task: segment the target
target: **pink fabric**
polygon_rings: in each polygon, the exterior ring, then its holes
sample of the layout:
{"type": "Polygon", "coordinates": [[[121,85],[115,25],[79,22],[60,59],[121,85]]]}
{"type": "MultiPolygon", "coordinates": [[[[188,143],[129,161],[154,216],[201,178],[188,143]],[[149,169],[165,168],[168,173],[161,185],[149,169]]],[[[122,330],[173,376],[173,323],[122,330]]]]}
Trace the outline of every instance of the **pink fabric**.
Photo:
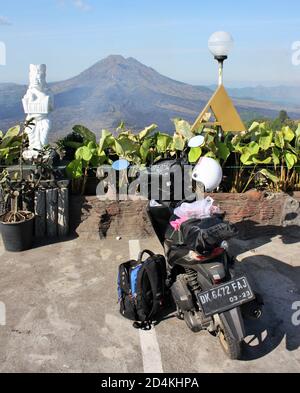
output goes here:
{"type": "Polygon", "coordinates": [[[181,226],[184,222],[188,221],[190,219],[187,217],[183,217],[181,218],[180,218],[174,221],[170,222],[170,224],[173,228],[174,230],[179,231],[181,226]]]}

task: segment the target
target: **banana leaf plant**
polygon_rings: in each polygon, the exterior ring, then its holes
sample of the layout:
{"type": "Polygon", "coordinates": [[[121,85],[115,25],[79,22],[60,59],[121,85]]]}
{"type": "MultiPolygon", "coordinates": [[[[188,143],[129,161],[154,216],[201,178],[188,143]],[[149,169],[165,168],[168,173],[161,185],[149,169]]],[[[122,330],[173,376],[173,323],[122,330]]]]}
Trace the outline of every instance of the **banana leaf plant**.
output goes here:
{"type": "Polygon", "coordinates": [[[22,141],[22,137],[20,134],[21,128],[18,124],[17,126],[10,128],[5,134],[0,130],[0,164],[4,166],[12,165],[17,162],[19,155],[20,148],[22,141]]]}
{"type": "MultiPolygon", "coordinates": [[[[96,135],[85,127],[80,125],[73,127],[73,131],[82,136],[83,140],[78,146],[73,160],[67,165],[67,172],[73,181],[73,189],[76,188],[76,184],[80,183],[81,193],[84,194],[87,181],[90,171],[104,164],[112,164],[113,160],[124,158],[136,165],[140,165],[146,163],[150,150],[150,146],[152,142],[150,135],[157,127],[154,125],[146,128],[136,135],[131,130],[125,130],[124,124],[120,126],[117,131],[119,134],[116,138],[110,131],[104,130],[102,131],[99,143],[96,142],[96,135]]],[[[71,145],[75,148],[75,143],[71,145]]]]}
{"type": "MultiPolygon", "coordinates": [[[[77,148],[75,152],[75,156],[73,160],[68,164],[66,169],[68,175],[72,180],[72,184],[73,192],[79,188],[82,195],[84,194],[89,174],[92,169],[104,164],[108,157],[104,154],[99,154],[99,148],[96,142],[96,135],[90,130],[83,126],[75,126],[73,129],[74,132],[82,136],[83,139],[82,143],[78,142],[77,148]]],[[[75,147],[76,143],[71,146],[75,147]]]]}
{"type": "Polygon", "coordinates": [[[284,127],[278,131],[269,130],[265,123],[254,123],[246,134],[235,136],[232,141],[232,151],[237,157],[237,163],[240,168],[236,172],[235,180],[233,186],[233,191],[242,192],[246,191],[251,184],[254,183],[263,177],[268,188],[274,191],[288,191],[294,189],[299,183],[299,179],[296,166],[299,161],[299,150],[294,142],[296,141],[296,133],[288,127],[284,127]],[[248,179],[244,183],[245,173],[248,179]]]}
{"type": "MultiPolygon", "coordinates": [[[[267,123],[254,122],[247,132],[238,134],[228,133],[221,139],[217,129],[202,126],[195,134],[202,133],[205,137],[205,142],[203,146],[189,149],[189,163],[194,164],[203,156],[214,158],[220,162],[228,179],[228,192],[244,192],[252,187],[269,189],[273,191],[288,191],[300,188],[300,125],[295,131],[286,125],[277,131],[272,130],[267,123]]],[[[185,150],[188,142],[194,135],[189,123],[181,119],[174,119],[175,131],[174,136],[157,131],[157,126],[153,124],[138,133],[126,129],[124,123],[113,133],[104,129],[97,144],[95,134],[83,126],[75,126],[73,131],[83,139],[77,145],[74,159],[68,166],[67,171],[72,179],[81,181],[83,194],[88,174],[91,169],[103,164],[110,164],[120,158],[127,159],[133,166],[147,166],[165,158],[175,158],[185,150]]]]}

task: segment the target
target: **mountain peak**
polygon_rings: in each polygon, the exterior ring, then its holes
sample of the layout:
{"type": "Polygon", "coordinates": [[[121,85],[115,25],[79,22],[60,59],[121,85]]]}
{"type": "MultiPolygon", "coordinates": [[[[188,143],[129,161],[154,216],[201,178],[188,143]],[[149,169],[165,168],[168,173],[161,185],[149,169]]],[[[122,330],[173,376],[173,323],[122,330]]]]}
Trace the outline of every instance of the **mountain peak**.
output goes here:
{"type": "MultiPolygon", "coordinates": [[[[98,83],[102,85],[109,81],[118,82],[123,84],[129,81],[129,83],[133,82],[138,79],[145,77],[145,74],[153,73],[155,71],[141,63],[132,57],[126,58],[121,55],[109,55],[109,56],[99,61],[83,72],[76,77],[71,79],[72,81],[80,79],[80,83],[86,84],[93,84],[98,83]]],[[[157,75],[159,73],[154,73],[157,75]]]]}
{"type": "MultiPolygon", "coordinates": [[[[173,80],[160,74],[152,68],[145,65],[131,57],[126,58],[120,55],[110,55],[92,66],[80,74],[68,80],[50,84],[55,96],[56,106],[53,118],[53,138],[55,133],[60,136],[69,132],[74,124],[83,124],[96,131],[102,129],[115,129],[123,119],[129,127],[136,129],[145,127],[149,124],[156,123],[162,131],[173,130],[173,126],[170,119],[178,117],[193,122],[201,109],[211,97],[212,91],[205,87],[196,87],[173,80]]],[[[24,116],[20,99],[25,95],[26,86],[0,85],[0,116],[1,128],[9,127],[24,116]]],[[[240,94],[229,89],[229,93],[237,98],[237,108],[243,111],[248,118],[257,117],[274,117],[278,115],[279,110],[286,106],[258,101],[240,99],[241,95],[255,98],[254,93],[243,90],[240,94]]],[[[289,105],[289,116],[299,118],[300,109],[289,105]]],[[[264,93],[259,89],[259,98],[272,96],[269,89],[264,93]]],[[[276,92],[276,99],[282,99],[284,91],[276,92]]],[[[295,98],[299,91],[295,90],[295,98]]]]}
{"type": "Polygon", "coordinates": [[[111,64],[122,64],[126,62],[127,61],[126,58],[121,55],[112,54],[103,59],[97,63],[96,64],[110,63],[111,64]]]}
{"type": "Polygon", "coordinates": [[[150,68],[148,67],[132,57],[125,58],[125,57],[121,55],[113,54],[114,55],[110,55],[103,59],[97,62],[92,68],[96,67],[105,66],[111,67],[120,65],[129,66],[127,67],[133,66],[137,66],[143,68],[150,68]]]}

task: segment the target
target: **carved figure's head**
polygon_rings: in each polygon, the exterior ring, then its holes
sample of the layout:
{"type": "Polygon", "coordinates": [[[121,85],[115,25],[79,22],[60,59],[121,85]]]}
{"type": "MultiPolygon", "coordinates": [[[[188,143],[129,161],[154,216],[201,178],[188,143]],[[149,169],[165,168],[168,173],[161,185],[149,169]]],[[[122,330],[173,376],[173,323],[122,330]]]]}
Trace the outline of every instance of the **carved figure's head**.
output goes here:
{"type": "Polygon", "coordinates": [[[36,65],[31,64],[30,67],[30,72],[29,76],[30,82],[30,87],[33,87],[41,89],[46,86],[46,64],[36,65]]]}

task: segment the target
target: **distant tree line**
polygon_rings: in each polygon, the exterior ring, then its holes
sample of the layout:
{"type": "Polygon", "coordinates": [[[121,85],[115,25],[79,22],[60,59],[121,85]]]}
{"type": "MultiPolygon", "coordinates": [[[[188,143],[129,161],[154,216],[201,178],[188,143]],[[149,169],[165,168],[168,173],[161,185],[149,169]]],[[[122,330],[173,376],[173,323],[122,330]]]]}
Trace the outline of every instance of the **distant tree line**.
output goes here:
{"type": "Polygon", "coordinates": [[[270,129],[274,131],[278,130],[285,126],[289,126],[294,132],[297,128],[299,123],[299,120],[292,120],[289,116],[286,110],[281,110],[279,113],[277,118],[273,119],[262,117],[255,118],[246,122],[247,129],[249,129],[254,121],[261,123],[266,123],[268,129],[270,129]]]}

